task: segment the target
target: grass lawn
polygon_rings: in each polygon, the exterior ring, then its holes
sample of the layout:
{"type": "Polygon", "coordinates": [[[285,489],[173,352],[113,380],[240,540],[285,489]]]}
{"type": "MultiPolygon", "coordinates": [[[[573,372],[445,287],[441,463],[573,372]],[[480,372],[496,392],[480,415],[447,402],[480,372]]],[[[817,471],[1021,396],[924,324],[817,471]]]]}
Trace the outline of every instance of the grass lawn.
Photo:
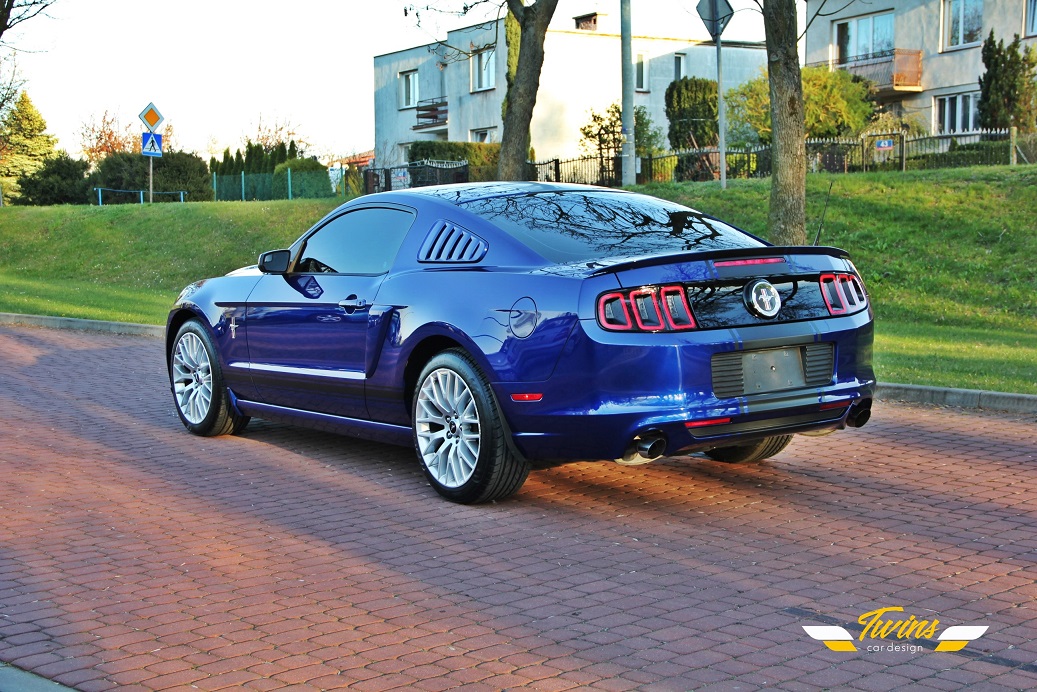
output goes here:
{"type": "MultiPolygon", "coordinates": [[[[808,240],[813,240],[830,182],[833,188],[820,243],[849,250],[866,282],[877,317],[876,365],[880,381],[1037,394],[1037,167],[997,167],[915,172],[808,176],[808,240]]],[[[184,284],[253,263],[260,252],[286,246],[342,200],[299,200],[267,202],[217,202],[96,207],[0,208],[0,311],[158,324],[163,324],[168,308],[184,284]]],[[[726,191],[715,183],[651,184],[638,189],[698,208],[765,237],[770,180],[731,180],[726,191]]]]}

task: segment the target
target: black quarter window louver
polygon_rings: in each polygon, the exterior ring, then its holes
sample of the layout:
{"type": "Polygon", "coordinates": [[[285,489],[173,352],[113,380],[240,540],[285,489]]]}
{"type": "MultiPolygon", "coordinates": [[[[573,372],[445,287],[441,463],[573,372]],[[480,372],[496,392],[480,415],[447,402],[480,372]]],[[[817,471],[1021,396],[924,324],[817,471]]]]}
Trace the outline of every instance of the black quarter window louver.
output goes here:
{"type": "Polygon", "coordinates": [[[447,221],[439,221],[433,227],[420,248],[418,258],[419,262],[428,263],[474,263],[482,260],[488,249],[488,245],[482,238],[463,228],[447,221]]]}

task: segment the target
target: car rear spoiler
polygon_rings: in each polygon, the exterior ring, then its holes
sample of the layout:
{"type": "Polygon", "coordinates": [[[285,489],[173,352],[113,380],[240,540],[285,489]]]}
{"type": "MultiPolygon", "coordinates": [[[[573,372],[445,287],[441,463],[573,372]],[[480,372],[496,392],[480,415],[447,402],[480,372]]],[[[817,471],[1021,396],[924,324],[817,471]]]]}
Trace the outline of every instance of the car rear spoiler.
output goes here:
{"type": "Polygon", "coordinates": [[[683,252],[660,256],[656,255],[637,258],[619,258],[595,262],[591,268],[590,277],[640,268],[678,263],[774,257],[784,257],[792,255],[821,255],[844,259],[849,259],[849,253],[839,248],[822,246],[800,246],[768,246],[756,248],[742,248],[701,252],[683,252]]]}

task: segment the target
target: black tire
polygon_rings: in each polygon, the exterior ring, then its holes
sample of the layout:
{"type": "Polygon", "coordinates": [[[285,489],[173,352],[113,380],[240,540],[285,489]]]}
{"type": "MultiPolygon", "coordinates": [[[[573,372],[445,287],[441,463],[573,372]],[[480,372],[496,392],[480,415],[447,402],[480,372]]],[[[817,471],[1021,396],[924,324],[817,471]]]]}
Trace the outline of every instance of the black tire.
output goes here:
{"type": "Polygon", "coordinates": [[[709,450],[704,453],[714,460],[726,463],[752,463],[759,462],[774,456],[786,448],[793,439],[793,435],[781,435],[762,439],[754,443],[747,445],[725,447],[709,450]]]}
{"type": "Polygon", "coordinates": [[[217,351],[209,333],[198,320],[190,320],[181,326],[173,342],[169,356],[169,377],[175,405],[180,420],[189,431],[199,436],[214,436],[238,433],[245,428],[250,419],[237,413],[230,404],[229,394],[223,380],[217,351]]]}
{"type": "Polygon", "coordinates": [[[513,448],[488,381],[471,358],[461,350],[449,350],[436,355],[424,367],[417,381],[412,404],[412,426],[415,449],[426,476],[433,488],[446,499],[463,504],[474,504],[503,499],[517,492],[529,474],[531,464],[513,448]]]}

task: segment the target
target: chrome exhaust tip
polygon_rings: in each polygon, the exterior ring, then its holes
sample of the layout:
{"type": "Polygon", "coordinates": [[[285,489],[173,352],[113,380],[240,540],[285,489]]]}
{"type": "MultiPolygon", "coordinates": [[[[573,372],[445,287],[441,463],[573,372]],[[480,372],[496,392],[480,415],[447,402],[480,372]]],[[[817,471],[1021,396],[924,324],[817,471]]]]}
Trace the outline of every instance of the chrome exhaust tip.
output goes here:
{"type": "Polygon", "coordinates": [[[623,457],[614,460],[617,464],[629,466],[647,464],[662,456],[665,452],[667,444],[665,437],[659,433],[648,433],[636,437],[631,441],[624,453],[623,457]]]}

